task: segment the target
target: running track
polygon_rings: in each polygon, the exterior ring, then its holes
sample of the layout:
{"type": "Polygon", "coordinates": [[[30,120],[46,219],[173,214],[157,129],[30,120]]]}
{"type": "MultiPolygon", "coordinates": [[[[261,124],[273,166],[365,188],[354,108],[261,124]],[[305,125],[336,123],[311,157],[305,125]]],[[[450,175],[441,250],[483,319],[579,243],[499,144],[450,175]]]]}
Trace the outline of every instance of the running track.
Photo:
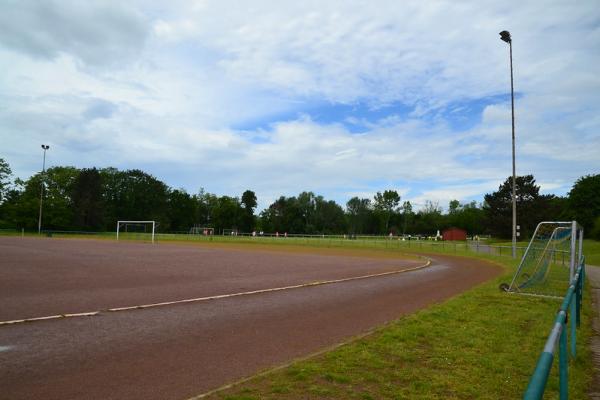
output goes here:
{"type": "MultiPolygon", "coordinates": [[[[498,269],[484,262],[432,254],[432,264],[427,268],[402,273],[322,285],[121,312],[103,312],[95,316],[0,325],[0,399],[185,399],[342,341],[389,321],[461,292],[498,274],[498,269]]],[[[39,312],[55,313],[89,311],[168,299],[230,293],[309,282],[397,270],[398,260],[260,252],[229,251],[188,246],[130,244],[124,245],[107,242],[40,239],[0,238],[0,315],[2,320],[40,316],[39,312]],[[210,275],[224,274],[212,280],[198,272],[193,260],[197,260],[210,275]],[[248,267],[241,271],[233,267],[238,257],[248,267]],[[76,275],[61,280],[56,272],[76,275]],[[81,268],[94,268],[95,274],[82,273],[81,268]],[[178,268],[155,268],[169,262],[178,268]],[[173,257],[189,257],[185,263],[173,257]],[[318,268],[306,268],[307,261],[318,268]],[[131,258],[114,263],[128,254],[131,258]],[[102,258],[108,249],[111,255],[102,258]]],[[[422,262],[401,260],[403,267],[413,267],[422,262]]]]}

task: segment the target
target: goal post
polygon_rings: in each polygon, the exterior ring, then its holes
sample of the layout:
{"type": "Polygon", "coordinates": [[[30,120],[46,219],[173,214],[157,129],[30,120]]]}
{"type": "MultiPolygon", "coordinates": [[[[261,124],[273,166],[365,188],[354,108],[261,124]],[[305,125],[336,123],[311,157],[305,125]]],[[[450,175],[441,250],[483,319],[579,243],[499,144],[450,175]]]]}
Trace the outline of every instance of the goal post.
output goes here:
{"type": "Polygon", "coordinates": [[[152,229],[151,234],[151,240],[153,244],[155,241],[155,230],[156,222],[154,221],[144,221],[124,220],[120,220],[117,222],[117,226],[116,237],[118,241],[121,227],[122,225],[133,224],[140,224],[151,225],[152,229]]]}
{"type": "Polygon", "coordinates": [[[582,246],[583,236],[583,228],[575,221],[561,221],[559,222],[540,222],[537,227],[510,283],[501,285],[502,289],[509,292],[550,297],[560,297],[570,284],[574,276],[576,268],[583,262],[582,246]]]}

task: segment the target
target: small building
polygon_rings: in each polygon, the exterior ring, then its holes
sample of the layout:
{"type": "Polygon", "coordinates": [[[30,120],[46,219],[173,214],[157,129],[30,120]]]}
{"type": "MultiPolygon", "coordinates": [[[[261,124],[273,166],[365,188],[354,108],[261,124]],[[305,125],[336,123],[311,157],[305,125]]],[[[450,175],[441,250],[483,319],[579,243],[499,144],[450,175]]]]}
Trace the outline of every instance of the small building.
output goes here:
{"type": "Polygon", "coordinates": [[[464,241],[466,240],[467,232],[464,230],[459,228],[453,227],[447,229],[442,232],[442,237],[444,241],[464,241]]]}

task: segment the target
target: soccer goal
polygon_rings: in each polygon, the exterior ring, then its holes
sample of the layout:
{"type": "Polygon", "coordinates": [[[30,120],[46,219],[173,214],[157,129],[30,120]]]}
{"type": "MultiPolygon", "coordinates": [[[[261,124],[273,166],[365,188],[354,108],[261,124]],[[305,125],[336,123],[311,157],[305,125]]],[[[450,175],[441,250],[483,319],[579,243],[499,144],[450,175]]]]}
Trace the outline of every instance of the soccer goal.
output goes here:
{"type": "Polygon", "coordinates": [[[126,220],[122,221],[117,221],[117,230],[116,232],[117,240],[119,240],[120,232],[140,232],[139,228],[143,227],[144,230],[143,233],[148,233],[147,230],[148,227],[151,226],[151,240],[153,244],[155,241],[155,229],[156,225],[155,221],[131,221],[126,220]]]}
{"type": "Polygon", "coordinates": [[[583,260],[582,248],[583,240],[583,229],[574,221],[568,222],[543,222],[539,223],[522,258],[510,284],[502,284],[501,287],[508,292],[551,297],[559,297],[564,294],[574,276],[577,267],[583,260]]]}

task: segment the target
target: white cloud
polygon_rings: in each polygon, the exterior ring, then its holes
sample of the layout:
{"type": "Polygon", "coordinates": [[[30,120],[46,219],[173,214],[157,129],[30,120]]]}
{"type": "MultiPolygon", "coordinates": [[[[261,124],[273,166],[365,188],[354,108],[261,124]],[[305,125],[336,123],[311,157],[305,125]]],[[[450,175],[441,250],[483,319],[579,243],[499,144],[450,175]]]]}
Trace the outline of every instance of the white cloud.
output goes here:
{"type": "Polygon", "coordinates": [[[514,38],[518,174],[533,173],[544,185],[542,189],[563,191],[581,175],[599,172],[600,136],[600,81],[596,69],[600,62],[598,19],[600,12],[595,2],[521,2],[518,8],[496,2],[406,1],[299,3],[210,1],[155,3],[137,2],[126,5],[98,2],[25,2],[15,2],[0,18],[0,157],[6,157],[17,174],[25,178],[39,169],[39,143],[51,143],[50,163],[145,168],[171,185],[196,191],[199,186],[225,194],[235,194],[251,187],[265,200],[310,189],[344,203],[354,193],[373,194],[377,191],[395,187],[416,201],[468,199],[494,189],[510,172],[510,103],[489,100],[507,92],[509,86],[508,47],[498,38],[498,31],[509,28],[514,38]],[[361,103],[372,108],[401,103],[409,112],[392,111],[377,121],[358,115],[321,122],[309,115],[306,105],[361,103]],[[454,116],[468,113],[470,101],[488,104],[471,116],[475,122],[467,128],[451,127],[454,116]],[[346,125],[361,127],[363,133],[350,132],[346,125]],[[434,190],[424,183],[436,183],[434,190]]]}
{"type": "Polygon", "coordinates": [[[149,30],[142,13],[122,3],[114,4],[98,1],[51,1],[20,0],[22,1],[11,1],[3,6],[3,10],[0,14],[0,44],[35,58],[48,59],[56,59],[62,54],[69,54],[90,65],[110,65],[128,59],[135,58],[143,46],[149,30]]]}

